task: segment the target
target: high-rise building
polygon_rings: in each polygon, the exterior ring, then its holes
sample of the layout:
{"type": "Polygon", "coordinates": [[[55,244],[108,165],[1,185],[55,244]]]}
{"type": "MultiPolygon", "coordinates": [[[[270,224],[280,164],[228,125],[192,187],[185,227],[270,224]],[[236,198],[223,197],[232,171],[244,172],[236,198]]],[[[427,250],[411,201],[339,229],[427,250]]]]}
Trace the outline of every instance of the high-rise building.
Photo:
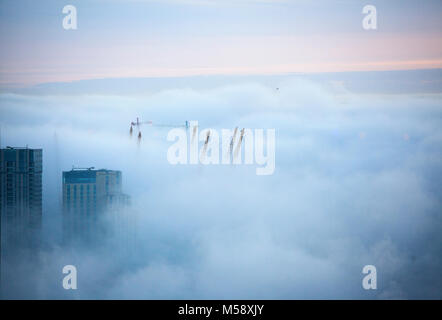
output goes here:
{"type": "Polygon", "coordinates": [[[7,147],[0,150],[0,273],[0,293],[10,292],[13,287],[14,280],[23,275],[15,267],[34,261],[36,250],[40,246],[42,211],[42,149],[19,148],[7,147]]]}
{"type": "Polygon", "coordinates": [[[74,169],[63,172],[63,185],[64,231],[65,239],[68,240],[74,237],[86,238],[99,237],[101,232],[104,232],[103,227],[103,223],[104,214],[111,211],[122,209],[128,205],[130,200],[128,196],[122,193],[122,176],[121,171],[108,170],[104,169],[96,170],[93,167],[85,169],[74,169]]]}
{"type": "Polygon", "coordinates": [[[36,240],[33,236],[35,231],[39,231],[41,226],[42,212],[42,149],[19,148],[7,147],[4,149],[0,149],[0,203],[2,244],[21,244],[30,245],[29,240],[36,240]]]}

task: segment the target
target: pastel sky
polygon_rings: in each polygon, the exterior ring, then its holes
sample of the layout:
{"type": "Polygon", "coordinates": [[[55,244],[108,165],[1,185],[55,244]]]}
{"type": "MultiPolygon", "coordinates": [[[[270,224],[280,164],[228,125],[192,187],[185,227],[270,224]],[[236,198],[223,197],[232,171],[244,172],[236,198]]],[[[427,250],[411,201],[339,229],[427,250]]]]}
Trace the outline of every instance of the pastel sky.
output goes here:
{"type": "Polygon", "coordinates": [[[295,72],[327,72],[422,69],[442,68],[442,1],[430,0],[421,1],[405,0],[377,1],[341,0],[319,1],[295,0],[226,0],[170,0],[166,1],[144,0],[51,0],[45,1],[23,0],[1,0],[0,5],[0,86],[24,86],[48,82],[63,82],[85,79],[166,76],[181,76],[207,74],[279,74],[295,72]],[[378,29],[369,31],[362,29],[362,9],[366,4],[376,5],[378,29]],[[63,30],[63,7],[69,4],[75,5],[78,13],[78,30],[63,30]]]}

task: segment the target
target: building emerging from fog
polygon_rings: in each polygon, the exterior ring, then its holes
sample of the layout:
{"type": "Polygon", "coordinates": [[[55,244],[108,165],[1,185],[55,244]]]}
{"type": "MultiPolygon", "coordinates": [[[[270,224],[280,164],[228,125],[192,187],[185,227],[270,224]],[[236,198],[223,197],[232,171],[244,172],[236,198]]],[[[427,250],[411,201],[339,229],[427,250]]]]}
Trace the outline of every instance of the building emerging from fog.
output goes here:
{"type": "Polygon", "coordinates": [[[40,231],[42,216],[42,149],[18,148],[8,147],[4,149],[0,149],[0,203],[2,244],[11,245],[18,244],[23,244],[27,246],[33,245],[39,239],[34,237],[40,231]]]}
{"type": "Polygon", "coordinates": [[[75,169],[63,172],[63,204],[64,214],[63,223],[65,240],[69,240],[73,238],[82,238],[87,240],[100,238],[106,230],[112,218],[116,216],[119,217],[124,215],[125,209],[129,206],[130,198],[126,194],[122,193],[122,176],[121,171],[107,170],[106,169],[94,170],[94,168],[89,168],[85,169],[75,169]]]}

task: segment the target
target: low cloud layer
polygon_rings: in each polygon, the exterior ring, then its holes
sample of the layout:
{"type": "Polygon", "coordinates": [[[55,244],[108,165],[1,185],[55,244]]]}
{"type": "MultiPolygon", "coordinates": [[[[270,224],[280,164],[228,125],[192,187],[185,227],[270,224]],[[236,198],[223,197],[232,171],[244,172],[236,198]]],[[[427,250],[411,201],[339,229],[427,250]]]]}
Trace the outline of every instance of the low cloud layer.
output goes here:
{"type": "Polygon", "coordinates": [[[67,95],[36,96],[3,93],[0,97],[2,145],[42,147],[44,166],[44,249],[36,266],[22,265],[23,273],[32,276],[22,283],[18,280],[6,297],[31,298],[252,298],[308,299],[313,298],[442,298],[441,220],[442,132],[440,94],[403,94],[395,95],[353,94],[343,87],[333,90],[314,81],[286,78],[277,88],[255,81],[204,89],[172,88],[141,95],[67,95]],[[71,165],[122,170],[125,192],[132,196],[131,216],[135,223],[136,245],[126,252],[117,245],[121,239],[113,237],[108,244],[94,250],[83,247],[67,249],[60,246],[60,223],[61,171],[71,169],[71,165]],[[272,176],[255,176],[255,166],[171,166],[167,160],[167,128],[143,126],[141,145],[129,137],[129,124],[137,118],[161,124],[180,125],[187,120],[197,120],[202,128],[276,128],[276,165],[272,176]],[[77,291],[66,291],[61,287],[62,267],[67,264],[77,265],[79,282],[77,291]],[[377,266],[378,290],[367,291],[362,288],[362,267],[369,264],[377,266]]]}

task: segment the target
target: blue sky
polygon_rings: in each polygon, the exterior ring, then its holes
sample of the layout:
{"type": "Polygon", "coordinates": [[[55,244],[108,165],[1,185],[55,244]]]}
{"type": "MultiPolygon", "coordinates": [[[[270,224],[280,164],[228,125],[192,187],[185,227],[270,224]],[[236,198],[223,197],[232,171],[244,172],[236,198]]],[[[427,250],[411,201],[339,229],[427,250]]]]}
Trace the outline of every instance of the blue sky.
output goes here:
{"type": "Polygon", "coordinates": [[[2,84],[21,86],[40,83],[100,78],[167,76],[184,76],[204,74],[277,74],[293,72],[323,72],[419,69],[438,68],[442,67],[442,6],[439,0],[420,3],[413,1],[289,1],[232,1],[198,0],[154,1],[132,0],[52,1],[6,1],[0,3],[0,41],[3,49],[0,53],[0,80],[2,84]],[[378,13],[378,29],[374,31],[362,30],[362,7],[367,4],[375,5],[378,13]],[[78,29],[69,31],[62,29],[62,7],[68,4],[74,4],[78,11],[78,29]]]}

